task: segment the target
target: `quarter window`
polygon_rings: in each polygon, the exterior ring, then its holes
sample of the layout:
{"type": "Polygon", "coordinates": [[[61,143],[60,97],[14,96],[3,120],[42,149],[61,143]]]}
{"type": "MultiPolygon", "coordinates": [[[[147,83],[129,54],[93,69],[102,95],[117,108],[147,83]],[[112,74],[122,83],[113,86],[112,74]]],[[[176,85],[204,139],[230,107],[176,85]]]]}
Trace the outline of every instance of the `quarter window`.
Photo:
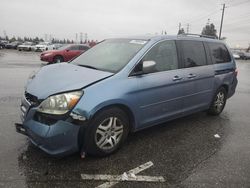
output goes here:
{"type": "Polygon", "coordinates": [[[203,43],[199,41],[181,41],[182,49],[183,53],[184,65],[185,68],[193,67],[206,65],[206,56],[203,43]]]}
{"type": "Polygon", "coordinates": [[[208,43],[208,44],[211,54],[213,62],[213,63],[217,64],[218,63],[226,63],[231,61],[231,58],[229,53],[227,49],[224,44],[220,43],[208,43]]]}
{"type": "Polygon", "coordinates": [[[155,45],[144,57],[142,61],[154,61],[156,62],[155,71],[153,72],[157,72],[164,71],[178,69],[178,65],[177,52],[176,48],[175,41],[165,41],[155,45]]]}
{"type": "Polygon", "coordinates": [[[68,49],[71,50],[79,50],[79,46],[77,45],[73,45],[75,46],[72,46],[68,49]]]}
{"type": "Polygon", "coordinates": [[[89,49],[89,47],[85,46],[79,46],[80,51],[81,50],[85,50],[85,51],[89,49]]]}

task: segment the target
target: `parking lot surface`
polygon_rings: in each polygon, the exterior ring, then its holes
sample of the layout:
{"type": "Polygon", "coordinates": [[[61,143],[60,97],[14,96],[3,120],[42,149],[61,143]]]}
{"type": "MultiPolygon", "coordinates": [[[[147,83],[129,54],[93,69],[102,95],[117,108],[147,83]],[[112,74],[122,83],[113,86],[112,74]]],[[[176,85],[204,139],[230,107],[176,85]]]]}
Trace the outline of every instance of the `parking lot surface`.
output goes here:
{"type": "Polygon", "coordinates": [[[89,174],[120,175],[150,161],[154,165],[137,174],[143,176],[162,176],[165,181],[161,182],[119,182],[112,187],[235,187],[250,187],[250,89],[250,61],[237,61],[239,72],[238,76],[239,82],[236,93],[233,97],[229,99],[223,112],[219,117],[209,116],[204,112],[198,113],[153,127],[130,135],[126,143],[116,154],[103,158],[96,158],[88,156],[83,160],[78,153],[62,159],[50,157],[32,145],[26,137],[16,133],[14,123],[20,122],[19,113],[19,104],[24,91],[24,86],[28,77],[32,71],[36,71],[43,65],[39,58],[39,53],[29,52],[19,52],[15,50],[0,50],[0,160],[0,187],[95,187],[107,182],[98,180],[83,180],[81,174],[89,174]]]}

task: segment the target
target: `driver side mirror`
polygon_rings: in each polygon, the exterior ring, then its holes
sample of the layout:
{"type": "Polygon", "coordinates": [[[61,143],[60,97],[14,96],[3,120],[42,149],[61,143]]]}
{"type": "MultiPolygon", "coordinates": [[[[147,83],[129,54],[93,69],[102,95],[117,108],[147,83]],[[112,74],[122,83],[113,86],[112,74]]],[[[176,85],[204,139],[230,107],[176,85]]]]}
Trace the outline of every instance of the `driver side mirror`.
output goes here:
{"type": "Polygon", "coordinates": [[[156,62],[154,61],[143,61],[142,66],[142,72],[145,73],[149,73],[154,72],[156,64],[156,62]]]}
{"type": "Polygon", "coordinates": [[[156,62],[154,61],[145,61],[141,62],[136,66],[134,70],[131,74],[133,76],[135,76],[145,74],[150,73],[155,71],[156,62]]]}

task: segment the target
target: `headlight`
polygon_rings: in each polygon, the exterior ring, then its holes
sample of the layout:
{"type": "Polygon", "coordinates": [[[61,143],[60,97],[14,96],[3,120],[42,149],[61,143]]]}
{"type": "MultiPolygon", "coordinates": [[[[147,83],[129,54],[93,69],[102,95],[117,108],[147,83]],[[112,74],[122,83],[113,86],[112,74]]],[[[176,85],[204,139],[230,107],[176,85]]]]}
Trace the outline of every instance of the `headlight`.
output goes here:
{"type": "Polygon", "coordinates": [[[60,94],[52,96],[49,97],[40,104],[38,108],[38,111],[44,113],[50,114],[61,115],[66,113],[70,110],[76,105],[83,93],[83,91],[74,91],[76,92],[72,92],[60,94]]]}
{"type": "Polygon", "coordinates": [[[49,56],[53,54],[51,53],[47,53],[42,56],[49,56]]]}

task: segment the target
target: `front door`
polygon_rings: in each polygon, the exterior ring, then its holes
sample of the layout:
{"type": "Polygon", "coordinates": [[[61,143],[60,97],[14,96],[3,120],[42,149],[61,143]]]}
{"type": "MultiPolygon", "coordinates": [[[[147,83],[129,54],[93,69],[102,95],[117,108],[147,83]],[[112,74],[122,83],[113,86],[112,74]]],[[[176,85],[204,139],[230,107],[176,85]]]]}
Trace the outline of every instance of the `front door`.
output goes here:
{"type": "Polygon", "coordinates": [[[140,114],[140,128],[153,125],[154,124],[159,123],[172,117],[180,115],[182,112],[183,99],[184,91],[183,89],[185,84],[184,79],[185,74],[185,70],[179,69],[178,57],[176,48],[175,41],[168,40],[159,43],[154,46],[143,58],[136,68],[137,69],[143,61],[155,61],[156,65],[155,70],[150,73],[140,75],[132,77],[138,82],[138,90],[136,91],[138,98],[138,103],[140,114]]]}

